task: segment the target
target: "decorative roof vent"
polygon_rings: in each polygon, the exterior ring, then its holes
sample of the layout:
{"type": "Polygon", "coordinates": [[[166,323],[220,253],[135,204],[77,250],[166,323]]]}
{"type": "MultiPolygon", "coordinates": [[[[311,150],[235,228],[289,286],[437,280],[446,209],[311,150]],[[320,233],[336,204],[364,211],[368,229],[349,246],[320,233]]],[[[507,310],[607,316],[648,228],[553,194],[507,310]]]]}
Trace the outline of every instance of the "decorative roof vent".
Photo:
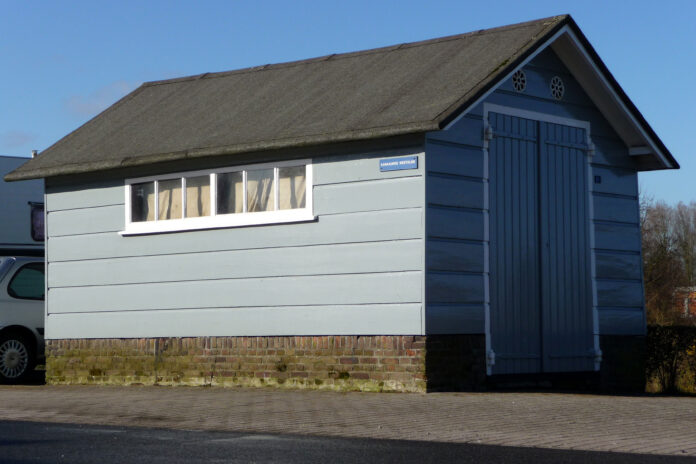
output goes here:
{"type": "Polygon", "coordinates": [[[523,92],[526,88],[526,73],[522,70],[517,70],[512,76],[512,80],[513,88],[518,92],[523,92]]]}
{"type": "Polygon", "coordinates": [[[550,91],[552,96],[557,100],[561,100],[564,96],[565,90],[564,84],[562,80],[559,76],[555,76],[551,79],[550,86],[550,91]]]}

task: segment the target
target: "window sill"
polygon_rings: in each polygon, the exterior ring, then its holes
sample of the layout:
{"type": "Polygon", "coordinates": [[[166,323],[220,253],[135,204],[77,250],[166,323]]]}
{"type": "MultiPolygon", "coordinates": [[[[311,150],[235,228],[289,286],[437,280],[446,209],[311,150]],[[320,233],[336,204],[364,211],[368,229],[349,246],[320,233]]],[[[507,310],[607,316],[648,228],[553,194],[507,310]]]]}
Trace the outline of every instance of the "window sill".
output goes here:
{"type": "Polygon", "coordinates": [[[264,225],[295,223],[316,221],[317,217],[305,210],[288,210],[284,211],[275,211],[251,213],[245,213],[207,217],[141,222],[128,224],[125,230],[117,233],[122,236],[129,236],[201,230],[244,227],[264,225]]]}

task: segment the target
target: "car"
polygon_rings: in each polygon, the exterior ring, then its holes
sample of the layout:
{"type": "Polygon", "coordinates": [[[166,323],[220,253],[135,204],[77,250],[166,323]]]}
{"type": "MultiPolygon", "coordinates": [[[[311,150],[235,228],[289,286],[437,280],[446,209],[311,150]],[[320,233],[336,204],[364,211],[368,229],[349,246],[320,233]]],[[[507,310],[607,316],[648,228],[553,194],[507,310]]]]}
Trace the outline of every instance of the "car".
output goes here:
{"type": "Polygon", "coordinates": [[[0,383],[18,383],[26,380],[32,373],[36,365],[44,360],[44,329],[45,265],[42,257],[22,256],[0,256],[0,383]]]}

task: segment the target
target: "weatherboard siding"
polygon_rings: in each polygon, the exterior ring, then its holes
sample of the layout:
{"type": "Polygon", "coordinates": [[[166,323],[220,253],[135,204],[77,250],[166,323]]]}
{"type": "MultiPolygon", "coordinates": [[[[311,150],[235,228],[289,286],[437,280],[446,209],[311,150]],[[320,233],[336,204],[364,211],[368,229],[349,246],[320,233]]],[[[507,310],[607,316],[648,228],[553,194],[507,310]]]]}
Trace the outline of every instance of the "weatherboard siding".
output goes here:
{"type": "Polygon", "coordinates": [[[72,187],[48,186],[47,203],[50,244],[48,255],[48,339],[225,335],[422,334],[424,194],[423,155],[419,155],[419,169],[380,173],[379,159],[420,153],[417,149],[314,159],[314,212],[318,220],[309,222],[121,237],[124,226],[124,180],[97,181],[72,187]]]}
{"type": "Polygon", "coordinates": [[[487,169],[482,149],[481,118],[465,116],[450,130],[431,133],[426,137],[426,289],[426,334],[479,334],[485,331],[484,321],[486,254],[485,177],[487,169]]]}
{"type": "MultiPolygon", "coordinates": [[[[484,101],[504,106],[590,122],[592,139],[595,149],[591,162],[595,275],[596,299],[600,335],[643,335],[645,331],[637,177],[636,167],[625,145],[552,50],[546,49],[525,66],[528,87],[521,93],[514,90],[510,79],[503,83],[484,101]],[[554,75],[560,76],[567,87],[563,101],[554,100],[547,85],[554,75]]],[[[487,252],[487,207],[484,187],[488,173],[483,151],[483,105],[479,104],[444,131],[429,133],[426,139],[427,172],[426,201],[427,206],[426,265],[426,333],[483,333],[487,300],[485,284],[487,252]],[[443,300],[442,288],[447,288],[456,293],[443,300]]]]}

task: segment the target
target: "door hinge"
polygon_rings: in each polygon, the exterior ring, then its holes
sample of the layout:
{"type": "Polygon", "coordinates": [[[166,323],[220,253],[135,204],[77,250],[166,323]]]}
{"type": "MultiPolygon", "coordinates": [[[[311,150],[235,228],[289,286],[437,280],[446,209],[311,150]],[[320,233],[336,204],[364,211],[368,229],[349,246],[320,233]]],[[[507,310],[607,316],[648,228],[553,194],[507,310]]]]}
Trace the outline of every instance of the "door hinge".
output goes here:
{"type": "Polygon", "coordinates": [[[493,139],[494,137],[494,133],[491,125],[487,125],[487,126],[484,132],[484,140],[489,141],[493,139]]]}
{"type": "Polygon", "coordinates": [[[486,361],[487,367],[491,367],[495,365],[495,352],[492,350],[488,350],[487,353],[486,357],[486,361]]]}

